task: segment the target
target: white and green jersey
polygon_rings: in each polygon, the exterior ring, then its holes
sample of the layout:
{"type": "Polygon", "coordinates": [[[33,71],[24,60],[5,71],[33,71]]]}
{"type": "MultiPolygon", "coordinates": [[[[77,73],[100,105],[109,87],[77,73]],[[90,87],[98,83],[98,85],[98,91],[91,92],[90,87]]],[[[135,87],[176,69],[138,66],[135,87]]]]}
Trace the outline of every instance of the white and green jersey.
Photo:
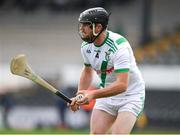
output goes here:
{"type": "Polygon", "coordinates": [[[122,36],[118,34],[114,33],[110,31],[107,31],[107,35],[103,43],[99,46],[97,46],[93,43],[82,42],[81,51],[84,61],[85,66],[91,66],[96,72],[100,78],[101,79],[101,83],[100,85],[101,87],[105,87],[110,84],[116,80],[116,73],[125,72],[129,72],[129,80],[128,87],[127,91],[118,95],[114,96],[115,97],[123,96],[124,94],[127,95],[142,93],[144,93],[144,82],[142,78],[139,70],[136,64],[132,49],[128,41],[122,36]]]}

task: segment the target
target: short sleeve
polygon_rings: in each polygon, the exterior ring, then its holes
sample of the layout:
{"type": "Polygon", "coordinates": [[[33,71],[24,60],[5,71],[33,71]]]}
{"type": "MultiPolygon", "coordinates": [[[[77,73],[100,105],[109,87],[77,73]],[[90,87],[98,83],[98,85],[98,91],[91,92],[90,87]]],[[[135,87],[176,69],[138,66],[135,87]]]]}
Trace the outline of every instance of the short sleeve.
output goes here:
{"type": "Polygon", "coordinates": [[[81,54],[83,58],[84,64],[86,66],[91,66],[91,65],[86,55],[85,50],[84,48],[81,48],[81,54]]]}
{"type": "MultiPolygon", "coordinates": [[[[130,68],[130,55],[129,48],[126,46],[118,48],[117,52],[115,54],[113,59],[114,63],[114,65],[115,73],[124,72],[128,72],[130,68]]],[[[124,45],[126,44],[125,42],[124,45]]]]}

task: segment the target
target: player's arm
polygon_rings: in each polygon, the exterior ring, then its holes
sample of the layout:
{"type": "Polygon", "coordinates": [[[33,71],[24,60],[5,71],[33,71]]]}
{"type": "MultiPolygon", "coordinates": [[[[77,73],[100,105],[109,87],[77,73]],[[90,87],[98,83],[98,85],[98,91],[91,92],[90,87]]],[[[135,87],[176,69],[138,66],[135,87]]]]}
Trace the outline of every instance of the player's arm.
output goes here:
{"type": "Polygon", "coordinates": [[[111,84],[104,88],[99,89],[91,91],[79,91],[78,94],[82,94],[85,95],[83,99],[78,103],[81,104],[86,104],[84,103],[88,102],[93,99],[108,97],[117,95],[118,94],[122,93],[126,91],[128,86],[128,75],[129,77],[128,69],[126,69],[126,72],[123,72],[117,73],[116,77],[116,81],[115,81],[111,84]]]}
{"type": "Polygon", "coordinates": [[[78,87],[78,91],[83,90],[87,90],[91,84],[93,76],[93,68],[92,70],[91,66],[84,66],[81,73],[79,82],[78,87]]]}
{"type": "Polygon", "coordinates": [[[84,90],[88,89],[88,88],[90,85],[92,81],[93,71],[93,70],[89,61],[89,56],[87,56],[87,50],[86,46],[87,48],[87,43],[85,42],[83,42],[81,48],[81,52],[84,62],[84,66],[81,72],[78,86],[78,91],[80,90],[84,90]]]}
{"type": "MultiPolygon", "coordinates": [[[[84,66],[81,73],[79,82],[78,86],[78,90],[77,94],[79,91],[83,91],[88,89],[91,84],[93,75],[93,69],[89,66],[85,65],[87,66],[84,66]]],[[[71,110],[73,111],[77,111],[78,109],[77,104],[76,106],[77,98],[78,97],[75,97],[71,99],[72,101],[70,105],[71,110]]]]}
{"type": "Polygon", "coordinates": [[[118,94],[122,93],[126,91],[128,86],[128,72],[120,72],[122,73],[117,73],[116,78],[117,78],[116,81],[113,82],[113,83],[106,87],[96,91],[92,91],[94,92],[90,95],[92,95],[92,99],[107,97],[114,96],[118,94]]]}
{"type": "MultiPolygon", "coordinates": [[[[86,55],[86,51],[85,46],[86,48],[86,42],[85,44],[83,43],[81,47],[81,52],[84,62],[85,63],[86,63],[82,70],[80,77],[79,83],[78,86],[78,90],[76,91],[84,90],[88,89],[88,88],[90,85],[92,81],[92,72],[93,74],[92,69],[90,65],[91,64],[86,64],[89,63],[89,60],[87,56],[86,55]]],[[[72,101],[70,105],[71,110],[73,111],[77,111],[76,102],[77,102],[77,98],[76,97],[78,96],[74,97],[71,99],[72,101]]]]}

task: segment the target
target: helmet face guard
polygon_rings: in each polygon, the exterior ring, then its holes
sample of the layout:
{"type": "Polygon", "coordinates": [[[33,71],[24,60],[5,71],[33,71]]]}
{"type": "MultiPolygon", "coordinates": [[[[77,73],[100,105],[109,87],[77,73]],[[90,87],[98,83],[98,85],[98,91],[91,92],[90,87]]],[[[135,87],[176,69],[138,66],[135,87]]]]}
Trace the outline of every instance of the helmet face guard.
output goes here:
{"type": "Polygon", "coordinates": [[[86,42],[90,43],[94,42],[97,37],[107,28],[109,17],[110,13],[109,15],[106,10],[104,8],[98,7],[96,8],[91,8],[86,10],[80,14],[79,19],[79,23],[83,23],[84,24],[88,23],[92,29],[92,34],[85,38],[84,39],[83,34],[79,29],[79,34],[82,40],[84,40],[86,42]],[[95,33],[95,28],[96,24],[101,24],[103,28],[102,29],[99,33],[95,33]]]}

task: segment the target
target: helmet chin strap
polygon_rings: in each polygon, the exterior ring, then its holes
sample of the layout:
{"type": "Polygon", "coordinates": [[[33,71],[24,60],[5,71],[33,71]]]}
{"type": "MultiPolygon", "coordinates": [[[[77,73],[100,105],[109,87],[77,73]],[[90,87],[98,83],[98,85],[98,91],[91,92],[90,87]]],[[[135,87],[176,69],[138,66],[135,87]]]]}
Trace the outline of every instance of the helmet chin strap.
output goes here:
{"type": "Polygon", "coordinates": [[[95,23],[92,24],[93,34],[94,36],[98,36],[98,33],[95,32],[95,23]]]}
{"type": "Polygon", "coordinates": [[[95,32],[95,23],[93,23],[92,26],[92,35],[91,36],[87,38],[83,38],[83,34],[80,30],[79,33],[79,34],[82,40],[89,43],[93,43],[99,36],[102,32],[103,32],[104,28],[98,33],[95,32]]]}
{"type": "Polygon", "coordinates": [[[92,24],[93,35],[94,39],[92,37],[92,41],[88,43],[93,43],[99,36],[102,32],[103,32],[104,28],[98,33],[95,32],[95,23],[92,24]]]}

